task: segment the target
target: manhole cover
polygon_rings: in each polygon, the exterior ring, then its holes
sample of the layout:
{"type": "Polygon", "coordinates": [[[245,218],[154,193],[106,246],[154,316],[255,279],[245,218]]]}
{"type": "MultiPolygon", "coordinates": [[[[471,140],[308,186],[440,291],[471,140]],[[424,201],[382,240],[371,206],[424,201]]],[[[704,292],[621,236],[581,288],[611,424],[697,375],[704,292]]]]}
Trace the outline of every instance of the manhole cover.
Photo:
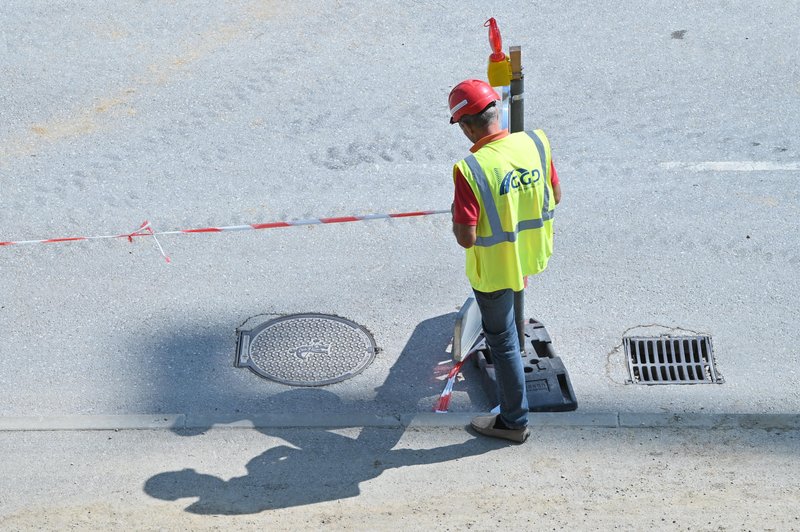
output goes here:
{"type": "Polygon", "coordinates": [[[709,336],[664,336],[660,337],[627,337],[623,339],[632,384],[677,384],[722,383],[723,379],[716,369],[711,340],[709,336]]]}
{"type": "Polygon", "coordinates": [[[251,330],[239,332],[236,366],[249,368],[262,377],[285,384],[297,386],[319,386],[334,383],[353,377],[365,369],[374,359],[377,349],[371,334],[363,327],[351,321],[335,316],[319,314],[296,314],[273,319],[257,326],[251,330]]]}

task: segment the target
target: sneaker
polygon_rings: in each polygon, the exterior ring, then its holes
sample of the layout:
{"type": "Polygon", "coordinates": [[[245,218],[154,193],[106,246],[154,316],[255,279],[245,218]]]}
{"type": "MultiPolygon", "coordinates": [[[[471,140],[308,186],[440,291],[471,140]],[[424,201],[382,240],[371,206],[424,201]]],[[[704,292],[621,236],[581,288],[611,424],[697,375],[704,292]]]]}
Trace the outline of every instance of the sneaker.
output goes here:
{"type": "Polygon", "coordinates": [[[518,443],[524,443],[530,435],[530,429],[526,427],[514,429],[508,428],[495,428],[495,423],[497,420],[498,415],[492,415],[490,416],[479,416],[472,419],[471,424],[472,428],[479,433],[487,436],[505,439],[518,443]]]}

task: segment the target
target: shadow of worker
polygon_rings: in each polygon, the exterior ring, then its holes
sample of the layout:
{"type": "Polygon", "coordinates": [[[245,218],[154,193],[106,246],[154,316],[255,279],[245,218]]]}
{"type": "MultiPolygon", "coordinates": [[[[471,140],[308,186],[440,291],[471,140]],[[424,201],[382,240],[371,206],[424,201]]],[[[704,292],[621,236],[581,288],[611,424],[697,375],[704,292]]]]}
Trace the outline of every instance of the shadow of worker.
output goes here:
{"type": "MultiPolygon", "coordinates": [[[[248,462],[246,475],[225,480],[190,469],[157,474],[146,481],[144,489],[149,496],[164,500],[177,500],[183,498],[199,498],[185,510],[194,514],[239,515],[359,496],[361,482],[376,478],[388,469],[445,462],[463,457],[479,455],[507,445],[495,440],[471,437],[464,442],[432,448],[421,449],[395,448],[404,434],[404,428],[363,427],[359,430],[337,431],[318,429],[258,429],[264,434],[281,439],[286,443],[273,446],[248,462]]],[[[449,356],[446,352],[454,317],[451,313],[420,323],[384,382],[376,391],[375,401],[368,406],[379,405],[384,414],[389,407],[396,411],[430,400],[438,394],[442,381],[431,377],[434,369],[449,356]],[[409,379],[415,379],[414,386],[410,386],[409,379]]],[[[330,404],[341,400],[338,396],[324,389],[293,389],[281,394],[288,404],[330,404]]],[[[354,407],[365,408],[366,404],[353,403],[354,407]]]]}

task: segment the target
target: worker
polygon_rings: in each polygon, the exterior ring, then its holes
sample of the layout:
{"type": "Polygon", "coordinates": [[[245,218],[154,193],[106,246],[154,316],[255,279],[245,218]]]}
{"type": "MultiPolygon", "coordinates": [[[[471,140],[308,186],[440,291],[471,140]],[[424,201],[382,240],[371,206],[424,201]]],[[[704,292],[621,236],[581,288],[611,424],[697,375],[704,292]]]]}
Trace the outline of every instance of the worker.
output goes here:
{"type": "Polygon", "coordinates": [[[480,80],[470,79],[457,84],[449,94],[450,123],[459,125],[463,133],[473,144],[469,156],[455,164],[453,174],[455,191],[452,209],[453,232],[459,245],[466,249],[466,272],[482,316],[482,324],[495,370],[500,406],[500,414],[475,417],[470,424],[478,433],[522,443],[530,435],[525,380],[516,323],[522,316],[514,316],[514,294],[524,289],[528,275],[538,274],[545,269],[552,252],[553,237],[552,222],[554,208],[561,198],[561,189],[552,160],[549,141],[542,131],[510,133],[500,126],[497,94],[489,84],[480,80]]]}

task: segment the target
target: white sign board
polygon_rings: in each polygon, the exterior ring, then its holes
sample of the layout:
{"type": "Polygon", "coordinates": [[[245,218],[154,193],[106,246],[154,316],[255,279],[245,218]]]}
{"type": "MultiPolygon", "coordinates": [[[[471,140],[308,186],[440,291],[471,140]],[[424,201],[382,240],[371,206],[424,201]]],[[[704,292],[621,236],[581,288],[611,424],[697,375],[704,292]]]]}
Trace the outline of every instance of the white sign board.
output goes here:
{"type": "Polygon", "coordinates": [[[453,345],[452,354],[454,361],[459,362],[465,357],[475,345],[482,333],[482,319],[480,311],[474,297],[469,297],[462,306],[456,318],[453,340],[453,345]]]}

